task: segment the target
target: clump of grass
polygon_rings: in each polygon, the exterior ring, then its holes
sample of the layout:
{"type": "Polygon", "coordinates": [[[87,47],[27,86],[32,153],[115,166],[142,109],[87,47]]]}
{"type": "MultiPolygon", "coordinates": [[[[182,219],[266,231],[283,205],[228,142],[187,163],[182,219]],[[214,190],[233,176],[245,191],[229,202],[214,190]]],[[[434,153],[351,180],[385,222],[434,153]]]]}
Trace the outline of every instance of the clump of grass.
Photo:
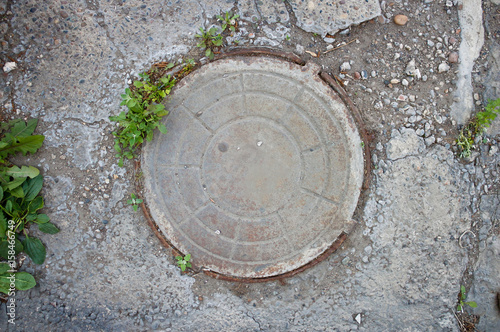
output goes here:
{"type": "Polygon", "coordinates": [[[485,111],[478,112],[474,118],[466,125],[462,128],[456,141],[459,151],[459,158],[466,158],[470,157],[473,149],[475,149],[475,144],[476,138],[482,136],[486,130],[496,118],[500,112],[500,97],[495,100],[489,100],[484,110],[485,111]]]}

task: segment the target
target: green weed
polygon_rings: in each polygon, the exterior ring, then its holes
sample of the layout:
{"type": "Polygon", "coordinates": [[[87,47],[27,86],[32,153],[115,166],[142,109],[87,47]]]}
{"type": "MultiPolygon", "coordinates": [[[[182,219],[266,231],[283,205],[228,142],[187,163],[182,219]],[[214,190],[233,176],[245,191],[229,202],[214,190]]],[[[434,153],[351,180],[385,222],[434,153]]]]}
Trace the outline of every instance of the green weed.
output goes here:
{"type": "Polygon", "coordinates": [[[176,256],[177,264],[181,269],[183,272],[187,269],[185,268],[191,268],[192,266],[190,262],[191,256],[192,255],[188,254],[183,257],[181,256],[176,256]]]}
{"type": "Polygon", "coordinates": [[[217,15],[217,19],[222,22],[222,30],[223,32],[227,30],[228,28],[233,34],[236,30],[238,24],[236,20],[239,16],[238,14],[232,15],[232,13],[228,12],[226,12],[223,17],[222,15],[217,15]]]}
{"type": "MultiPolygon", "coordinates": [[[[32,119],[25,122],[19,119],[0,124],[0,256],[6,259],[12,260],[20,252],[24,251],[32,260],[36,264],[43,264],[46,257],[46,249],[42,242],[37,238],[28,235],[29,225],[36,224],[41,232],[52,234],[58,233],[59,229],[50,222],[50,218],[46,215],[38,212],[44,205],[43,197],[39,195],[43,185],[43,178],[38,169],[32,166],[17,166],[12,164],[6,159],[9,155],[34,153],[43,145],[44,135],[32,135],[38,123],[37,119],[32,119]]],[[[0,276],[0,286],[2,285],[0,276]]]]}
{"type": "Polygon", "coordinates": [[[137,80],[133,82],[133,87],[125,89],[125,94],[121,95],[122,101],[120,105],[127,106],[128,111],[123,111],[117,116],[113,116],[109,117],[110,120],[118,123],[118,129],[113,132],[115,139],[114,147],[117,153],[116,157],[119,158],[118,166],[123,167],[124,158],[131,159],[135,157],[135,152],[140,145],[146,140],[151,141],[153,137],[153,132],[157,127],[161,133],[166,133],[167,129],[160,121],[162,117],[169,113],[161,103],[166,96],[170,94],[171,90],[177,81],[169,75],[153,80],[150,75],[143,73],[140,74],[141,80],[137,80]]]}
{"type": "Polygon", "coordinates": [[[205,55],[210,59],[214,59],[214,48],[222,46],[223,42],[222,35],[217,33],[217,28],[213,27],[206,31],[200,26],[200,34],[196,34],[194,37],[202,39],[196,46],[202,49],[205,49],[205,55]]]}
{"type": "Polygon", "coordinates": [[[138,205],[142,203],[143,201],[143,200],[138,198],[133,192],[131,195],[131,199],[127,200],[127,204],[131,204],[135,212],[136,211],[138,210],[138,205]]]}
{"type": "Polygon", "coordinates": [[[473,301],[465,302],[467,296],[466,295],[466,290],[464,286],[462,284],[461,286],[459,296],[459,303],[457,306],[457,311],[459,312],[463,312],[463,308],[467,305],[473,308],[475,308],[477,307],[477,303],[473,301]]]}
{"type": "Polygon", "coordinates": [[[459,148],[459,158],[469,158],[472,152],[475,147],[474,144],[476,137],[480,137],[496,118],[500,112],[500,98],[493,100],[489,100],[484,110],[485,111],[478,112],[474,118],[462,129],[460,130],[459,135],[456,141],[457,145],[459,148]]]}
{"type": "Polygon", "coordinates": [[[12,271],[10,265],[7,263],[0,263],[0,292],[6,294],[10,294],[10,286],[12,273],[14,276],[14,281],[15,289],[20,290],[27,290],[34,287],[36,284],[34,277],[30,274],[26,272],[8,272],[12,271]]]}

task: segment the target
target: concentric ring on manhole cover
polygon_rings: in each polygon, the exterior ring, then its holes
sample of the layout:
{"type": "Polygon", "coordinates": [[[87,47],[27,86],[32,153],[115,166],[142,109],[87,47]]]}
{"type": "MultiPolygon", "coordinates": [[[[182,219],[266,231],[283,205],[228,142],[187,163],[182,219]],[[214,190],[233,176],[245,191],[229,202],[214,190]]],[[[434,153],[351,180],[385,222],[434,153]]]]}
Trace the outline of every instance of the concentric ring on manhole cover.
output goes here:
{"type": "Polygon", "coordinates": [[[167,105],[170,113],[163,121],[169,131],[166,135],[158,135],[144,147],[142,166],[144,174],[145,197],[152,216],[162,234],[181,252],[191,254],[196,265],[226,276],[245,278],[265,278],[284,274],[295,270],[315,259],[331,246],[343,232],[351,228],[351,218],[356,207],[363,179],[363,149],[357,129],[345,105],[337,95],[319,76],[320,67],[310,62],[304,66],[269,57],[237,57],[209,63],[182,80],[176,87],[167,105]]]}

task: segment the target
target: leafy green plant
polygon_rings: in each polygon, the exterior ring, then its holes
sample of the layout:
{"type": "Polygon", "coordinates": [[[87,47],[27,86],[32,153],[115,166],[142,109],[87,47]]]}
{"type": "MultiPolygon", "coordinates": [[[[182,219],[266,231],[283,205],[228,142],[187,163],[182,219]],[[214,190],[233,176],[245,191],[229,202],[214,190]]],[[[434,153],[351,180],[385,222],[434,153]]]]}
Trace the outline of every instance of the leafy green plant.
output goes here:
{"type": "Polygon", "coordinates": [[[465,302],[467,296],[466,295],[466,290],[464,286],[462,284],[461,286],[459,296],[459,303],[457,306],[457,311],[462,312],[463,312],[463,308],[467,305],[473,308],[475,308],[477,307],[477,303],[473,301],[471,301],[465,302]]]}
{"type": "Polygon", "coordinates": [[[40,239],[28,236],[28,225],[37,224],[39,230],[45,233],[54,234],[60,231],[54,224],[49,222],[50,218],[46,215],[38,212],[44,205],[43,197],[39,195],[43,185],[43,178],[38,169],[31,166],[23,166],[19,167],[10,163],[5,157],[20,152],[24,155],[35,152],[43,145],[44,135],[32,135],[37,125],[37,119],[31,119],[26,123],[21,120],[15,120],[8,123],[2,123],[0,129],[0,256],[8,260],[9,245],[8,236],[14,234],[15,246],[15,254],[23,251],[37,264],[41,264],[45,261],[46,250],[40,239]]]}
{"type": "Polygon", "coordinates": [[[137,211],[138,207],[138,205],[142,203],[144,201],[141,199],[137,198],[137,196],[136,195],[132,193],[131,195],[131,199],[127,200],[127,203],[133,206],[134,211],[137,211]]]}
{"type": "Polygon", "coordinates": [[[486,106],[484,111],[480,112],[476,115],[476,120],[477,126],[483,129],[484,129],[490,126],[491,124],[496,118],[500,112],[500,98],[499,98],[495,100],[489,100],[487,105],[486,106]]]}
{"type": "Polygon", "coordinates": [[[14,281],[15,289],[23,291],[23,290],[27,290],[33,288],[36,284],[34,277],[30,274],[26,272],[9,272],[10,268],[9,264],[5,263],[0,263],[0,292],[6,294],[10,294],[10,285],[13,280],[14,281]],[[12,280],[12,276],[15,278],[12,280]]]}
{"type": "Polygon", "coordinates": [[[167,133],[166,127],[160,123],[160,119],[169,113],[161,102],[168,95],[175,84],[176,80],[170,76],[165,77],[161,77],[157,80],[152,80],[149,74],[144,73],[139,75],[142,80],[137,80],[133,82],[133,87],[125,89],[125,94],[121,95],[122,101],[120,105],[127,106],[128,111],[123,111],[117,116],[111,116],[109,119],[118,123],[118,130],[114,131],[115,141],[114,147],[117,153],[116,157],[119,158],[118,166],[123,167],[124,158],[131,159],[135,157],[135,151],[145,140],[152,141],[154,129],[158,128],[161,133],[167,133]]]}
{"type": "Polygon", "coordinates": [[[459,148],[459,157],[464,158],[469,158],[474,148],[474,143],[477,137],[481,136],[496,118],[500,112],[500,98],[494,100],[489,100],[488,103],[483,111],[477,113],[473,120],[472,120],[460,130],[459,135],[456,141],[457,145],[459,148]]]}
{"type": "Polygon", "coordinates": [[[136,88],[136,92],[141,95],[142,99],[148,101],[148,102],[159,103],[168,95],[175,84],[175,79],[171,79],[170,75],[166,77],[161,77],[157,83],[152,83],[150,77],[147,73],[142,73],[138,75],[142,78],[142,81],[134,81],[133,83],[136,88]]]}
{"type": "Polygon", "coordinates": [[[222,30],[225,31],[228,29],[232,32],[234,33],[236,31],[237,23],[236,19],[239,18],[239,14],[231,15],[233,14],[229,12],[225,12],[224,16],[220,15],[217,15],[217,19],[221,21],[222,25],[222,30]]]}
{"type": "Polygon", "coordinates": [[[177,264],[181,269],[183,272],[187,269],[185,268],[191,268],[192,266],[190,262],[191,256],[192,255],[188,254],[183,257],[181,256],[176,256],[177,264]]]}
{"type": "Polygon", "coordinates": [[[206,31],[200,26],[200,34],[196,34],[195,37],[202,40],[196,45],[202,49],[205,49],[205,55],[210,59],[214,59],[214,48],[222,46],[223,42],[222,35],[217,33],[217,28],[213,27],[206,31]]]}

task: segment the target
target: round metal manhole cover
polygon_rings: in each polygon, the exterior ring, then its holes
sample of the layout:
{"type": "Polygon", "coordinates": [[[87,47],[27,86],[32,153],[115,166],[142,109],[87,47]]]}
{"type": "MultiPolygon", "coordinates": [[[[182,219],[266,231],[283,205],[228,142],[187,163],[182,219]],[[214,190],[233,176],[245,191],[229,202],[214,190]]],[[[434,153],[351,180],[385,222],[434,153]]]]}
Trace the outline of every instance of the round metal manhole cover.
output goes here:
{"type": "Polygon", "coordinates": [[[350,229],[352,216],[359,198],[363,177],[363,149],[358,132],[346,107],[338,96],[318,75],[320,68],[311,62],[303,66],[274,58],[256,57],[240,57],[216,61],[204,66],[179,82],[172,94],[167,106],[171,113],[163,120],[169,132],[164,135],[157,134],[144,148],[142,166],[144,174],[145,196],[150,212],[160,231],[180,252],[191,254],[196,265],[226,276],[245,278],[262,278],[280,275],[296,270],[315,259],[329,248],[337,239],[341,233],[350,229]]]}

